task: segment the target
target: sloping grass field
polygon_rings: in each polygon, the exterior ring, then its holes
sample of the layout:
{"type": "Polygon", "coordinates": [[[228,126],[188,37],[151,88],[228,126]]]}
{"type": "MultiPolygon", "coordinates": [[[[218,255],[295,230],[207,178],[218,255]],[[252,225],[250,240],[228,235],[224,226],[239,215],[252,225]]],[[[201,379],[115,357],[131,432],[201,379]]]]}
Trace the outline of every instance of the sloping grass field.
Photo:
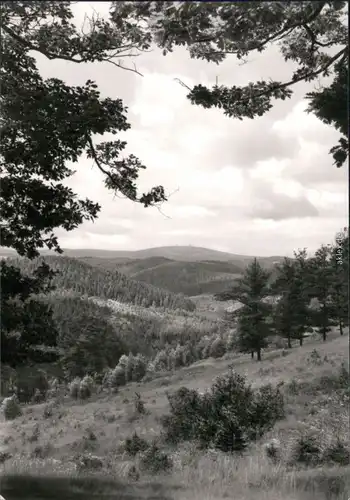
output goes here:
{"type": "Polygon", "coordinates": [[[63,394],[53,402],[23,406],[23,415],[12,421],[0,420],[1,493],[6,500],[83,499],[214,500],[228,499],[239,500],[346,500],[350,497],[350,465],[335,463],[304,463],[293,458],[296,440],[305,435],[313,435],[322,449],[339,439],[349,441],[349,406],[336,396],[337,379],[342,363],[348,366],[349,350],[348,334],[341,337],[335,331],[325,343],[312,339],[305,345],[288,351],[277,350],[264,353],[263,362],[252,361],[249,356],[235,355],[219,360],[206,360],[143,384],[128,384],[116,394],[96,393],[87,401],[75,401],[63,394]],[[286,418],[278,423],[266,436],[250,445],[241,455],[231,455],[216,451],[200,451],[191,443],[182,444],[175,448],[163,443],[161,448],[172,458],[173,466],[171,472],[151,474],[139,467],[138,457],[128,457],[122,446],[125,440],[136,431],[139,436],[148,440],[158,439],[161,431],[160,417],[170,411],[166,394],[184,386],[202,391],[209,387],[216,376],[224,374],[231,365],[255,387],[268,383],[281,384],[286,400],[286,418]],[[87,453],[100,458],[99,470],[81,471],[77,465],[80,456],[87,453]],[[282,453],[278,460],[273,461],[266,455],[264,444],[272,438],[280,439],[282,453]],[[135,392],[139,392],[147,413],[139,415],[135,409],[134,398],[135,392]],[[132,473],[135,469],[141,471],[134,477],[132,473]]]}

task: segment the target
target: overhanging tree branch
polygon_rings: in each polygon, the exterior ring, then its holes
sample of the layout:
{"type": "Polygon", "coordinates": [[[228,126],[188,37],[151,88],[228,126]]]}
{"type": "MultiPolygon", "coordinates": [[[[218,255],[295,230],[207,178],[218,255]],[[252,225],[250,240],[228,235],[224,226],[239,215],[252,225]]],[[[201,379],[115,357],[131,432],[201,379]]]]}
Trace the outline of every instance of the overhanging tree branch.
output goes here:
{"type": "MultiPolygon", "coordinates": [[[[300,76],[296,76],[287,82],[283,83],[276,84],[271,87],[267,88],[260,92],[253,94],[254,99],[268,95],[275,91],[282,90],[295,84],[302,81],[306,81],[314,79],[317,76],[323,73],[326,73],[329,68],[341,58],[346,56],[349,47],[345,47],[332,57],[330,58],[328,62],[318,69],[300,74],[300,76]]],[[[235,105],[243,104],[249,101],[252,97],[251,95],[235,101],[235,105]]],[[[181,85],[189,89],[190,88],[179,79],[176,79],[181,85]]],[[[195,88],[190,89],[192,93],[195,92],[195,88]]]]}
{"type": "MultiPolygon", "coordinates": [[[[58,59],[65,60],[70,62],[79,63],[94,62],[96,59],[100,62],[107,62],[115,66],[125,70],[133,72],[140,76],[144,76],[137,70],[135,63],[134,68],[130,68],[123,66],[121,61],[116,62],[111,59],[121,54],[115,53],[112,55],[103,57],[91,56],[87,56],[85,57],[81,56],[77,58],[78,53],[69,56],[62,54],[51,52],[45,49],[34,44],[28,40],[26,40],[6,25],[2,25],[2,30],[6,33],[20,44],[28,49],[38,52],[42,54],[50,60],[58,59]]],[[[123,58],[129,56],[134,57],[134,54],[122,54],[123,58]]],[[[125,46],[120,49],[121,50],[125,50],[125,46]]]]}

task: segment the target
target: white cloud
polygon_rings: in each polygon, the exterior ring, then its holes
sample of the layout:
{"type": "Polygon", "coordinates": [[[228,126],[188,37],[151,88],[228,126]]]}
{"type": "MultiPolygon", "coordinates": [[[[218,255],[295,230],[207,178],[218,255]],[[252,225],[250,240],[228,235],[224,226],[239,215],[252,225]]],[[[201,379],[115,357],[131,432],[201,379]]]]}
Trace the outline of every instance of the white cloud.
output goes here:
{"type": "MultiPolygon", "coordinates": [[[[62,61],[51,62],[42,57],[38,58],[40,70],[45,77],[55,76],[75,85],[82,84],[89,78],[96,81],[104,96],[123,99],[132,128],[120,134],[120,138],[127,141],[126,154],[135,153],[148,168],[140,174],[140,191],[161,183],[172,196],[160,209],[149,209],[112,195],[104,186],[102,174],[84,157],[75,166],[77,173],[67,182],[81,197],[88,197],[101,204],[102,210],[95,224],[86,222],[72,233],[59,232],[61,245],[73,248],[135,249],[172,244],[192,244],[240,254],[273,255],[281,254],[292,255],[293,250],[305,246],[313,250],[322,243],[331,241],[336,231],[348,223],[347,199],[348,172],[346,168],[336,169],[328,150],[338,141],[338,133],[311,114],[305,113],[306,103],[303,99],[305,91],[312,90],[313,85],[297,84],[292,99],[277,103],[271,111],[262,117],[240,121],[226,117],[220,109],[208,110],[192,105],[186,96],[189,92],[174,79],[179,78],[190,87],[197,83],[213,85],[217,77],[220,84],[237,85],[269,77],[283,81],[290,76],[291,64],[283,62],[275,47],[249,58],[247,64],[241,65],[232,56],[219,66],[196,60],[190,60],[188,53],[181,47],[164,58],[158,49],[142,55],[134,61],[144,77],[104,64],[76,65],[62,61]]],[[[78,20],[83,20],[88,3],[74,5],[78,20]]],[[[109,2],[95,3],[95,9],[106,14],[109,2]]]]}

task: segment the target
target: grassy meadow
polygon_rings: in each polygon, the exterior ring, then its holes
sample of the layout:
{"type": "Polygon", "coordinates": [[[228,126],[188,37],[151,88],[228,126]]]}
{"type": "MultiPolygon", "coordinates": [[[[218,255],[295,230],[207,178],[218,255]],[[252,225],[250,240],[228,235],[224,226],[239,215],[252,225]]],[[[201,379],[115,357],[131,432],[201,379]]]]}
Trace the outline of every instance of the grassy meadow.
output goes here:
{"type": "Polygon", "coordinates": [[[295,459],[295,443],[303,436],[314,436],[320,448],[325,449],[338,440],[348,441],[349,421],[348,405],[337,397],[336,388],[342,363],[348,363],[348,336],[333,332],[326,343],[310,338],[303,347],[295,347],[290,350],[272,350],[265,353],[262,362],[251,361],[250,356],[234,354],[225,356],[222,360],[207,359],[146,383],[132,383],[120,389],[117,394],[102,392],[93,394],[88,401],[75,401],[63,393],[52,402],[23,405],[23,415],[12,421],[1,420],[1,492],[6,500],[80,499],[85,498],[108,499],[219,500],[227,498],[238,500],[346,500],[350,495],[350,466],[331,461],[327,464],[295,459]],[[226,372],[231,365],[255,387],[268,383],[281,384],[286,401],[286,418],[277,423],[269,433],[249,446],[242,454],[227,454],[212,450],[198,450],[191,442],[172,447],[161,441],[160,417],[168,412],[169,407],[166,395],[182,386],[205,391],[217,376],[226,372]],[[156,440],[163,451],[171,458],[173,465],[169,472],[152,473],[142,469],[138,455],[132,457],[126,453],[122,443],[136,431],[139,436],[148,440],[156,440]],[[282,453],[278,460],[273,461],[266,455],[264,445],[270,438],[278,438],[282,444],[282,453]],[[85,453],[101,458],[97,468],[86,470],[79,467],[79,459],[85,453]],[[135,392],[140,394],[146,411],[142,414],[135,409],[135,392]]]}

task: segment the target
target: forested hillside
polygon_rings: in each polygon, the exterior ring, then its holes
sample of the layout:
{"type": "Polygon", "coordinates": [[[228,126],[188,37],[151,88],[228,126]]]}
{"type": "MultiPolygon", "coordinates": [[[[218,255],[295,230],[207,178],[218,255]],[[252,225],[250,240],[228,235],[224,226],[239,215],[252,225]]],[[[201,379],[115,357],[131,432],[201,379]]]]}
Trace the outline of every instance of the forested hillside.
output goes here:
{"type": "Polygon", "coordinates": [[[205,293],[215,293],[233,284],[234,280],[241,275],[244,268],[230,262],[216,261],[207,261],[189,262],[177,261],[161,257],[152,257],[144,259],[123,261],[122,263],[116,262],[112,259],[107,259],[89,258],[84,258],[78,259],[109,270],[117,270],[122,273],[137,281],[141,281],[160,288],[168,290],[174,293],[182,293],[189,296],[205,293]]]}
{"type": "Polygon", "coordinates": [[[8,260],[8,263],[19,267],[23,272],[31,274],[42,261],[47,262],[52,269],[59,272],[53,279],[53,284],[58,288],[75,291],[82,295],[102,297],[108,299],[114,299],[122,302],[131,303],[145,307],[149,307],[153,305],[157,307],[166,307],[170,309],[177,309],[194,310],[195,306],[189,299],[179,295],[175,295],[164,290],[130,279],[124,275],[116,271],[112,272],[99,268],[94,267],[76,259],[66,257],[46,256],[48,257],[31,260],[25,259],[14,259],[8,260]]]}
{"type": "Polygon", "coordinates": [[[211,290],[210,286],[212,282],[217,282],[221,283],[221,289],[224,286],[223,281],[232,285],[236,277],[240,276],[241,272],[236,270],[236,266],[232,266],[232,272],[221,272],[215,269],[215,265],[200,262],[198,263],[182,263],[174,262],[169,264],[159,266],[136,273],[132,276],[136,279],[157,286],[168,289],[176,293],[183,293],[187,295],[197,295],[205,292],[211,290]]]}

